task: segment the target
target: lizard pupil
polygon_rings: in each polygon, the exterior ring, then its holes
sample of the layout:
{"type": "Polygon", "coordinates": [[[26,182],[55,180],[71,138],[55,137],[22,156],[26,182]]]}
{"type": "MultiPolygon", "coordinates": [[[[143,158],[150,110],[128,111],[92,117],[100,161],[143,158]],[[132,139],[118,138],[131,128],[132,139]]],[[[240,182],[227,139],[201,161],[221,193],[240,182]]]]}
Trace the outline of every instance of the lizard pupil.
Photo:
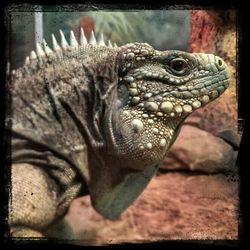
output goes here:
{"type": "Polygon", "coordinates": [[[179,61],[177,63],[176,61],[173,65],[173,68],[178,71],[183,69],[183,62],[179,61]]]}
{"type": "Polygon", "coordinates": [[[180,59],[176,59],[174,60],[170,63],[170,67],[174,70],[178,72],[180,72],[184,70],[187,66],[187,64],[184,60],[180,59]]]}

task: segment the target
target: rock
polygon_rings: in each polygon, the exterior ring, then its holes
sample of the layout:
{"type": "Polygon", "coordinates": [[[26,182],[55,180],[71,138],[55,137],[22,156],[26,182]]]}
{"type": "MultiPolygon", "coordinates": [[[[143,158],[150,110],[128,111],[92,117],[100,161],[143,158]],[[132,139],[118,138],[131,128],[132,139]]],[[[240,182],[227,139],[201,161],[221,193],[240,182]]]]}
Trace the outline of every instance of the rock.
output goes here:
{"type": "Polygon", "coordinates": [[[230,130],[224,130],[222,131],[217,133],[217,136],[223,139],[227,142],[236,150],[240,149],[239,148],[240,142],[240,138],[234,131],[230,130]]]}
{"type": "Polygon", "coordinates": [[[194,171],[201,171],[207,173],[211,173],[224,172],[231,171],[235,169],[235,165],[236,157],[237,153],[233,150],[232,146],[222,139],[200,129],[193,126],[187,125],[183,125],[181,129],[180,133],[177,139],[170,149],[165,158],[160,168],[168,170],[187,169],[194,171]]]}

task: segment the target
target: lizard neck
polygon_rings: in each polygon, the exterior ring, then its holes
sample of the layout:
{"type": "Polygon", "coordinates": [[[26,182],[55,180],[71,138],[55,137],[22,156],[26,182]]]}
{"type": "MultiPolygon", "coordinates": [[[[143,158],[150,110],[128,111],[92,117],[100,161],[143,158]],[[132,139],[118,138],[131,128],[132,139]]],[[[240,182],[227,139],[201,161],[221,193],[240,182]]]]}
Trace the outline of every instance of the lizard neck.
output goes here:
{"type": "Polygon", "coordinates": [[[118,166],[133,169],[142,170],[149,166],[159,163],[163,158],[167,151],[174,141],[179,131],[179,127],[183,119],[179,118],[172,118],[164,122],[155,120],[148,117],[147,118],[143,118],[135,111],[131,113],[127,113],[124,116],[124,111],[120,110],[117,114],[112,113],[112,118],[109,123],[113,125],[110,126],[110,137],[114,154],[111,157],[113,162],[115,157],[117,160],[118,166]],[[139,126],[138,130],[135,130],[134,126],[139,126]]]}

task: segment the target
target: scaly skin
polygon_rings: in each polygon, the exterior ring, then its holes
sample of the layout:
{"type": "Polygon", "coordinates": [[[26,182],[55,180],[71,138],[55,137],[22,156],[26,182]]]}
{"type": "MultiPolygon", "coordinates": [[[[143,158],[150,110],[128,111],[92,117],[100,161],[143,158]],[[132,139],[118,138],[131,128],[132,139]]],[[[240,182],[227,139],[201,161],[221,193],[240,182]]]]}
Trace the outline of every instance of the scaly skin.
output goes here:
{"type": "Polygon", "coordinates": [[[196,109],[201,107],[218,97],[228,86],[228,74],[226,66],[222,59],[213,55],[198,53],[193,54],[177,51],[156,51],[147,44],[130,44],[125,46],[126,50],[124,53],[124,69],[125,75],[121,80],[122,84],[128,87],[128,97],[120,112],[121,130],[125,130],[126,137],[124,141],[120,141],[115,143],[119,150],[119,156],[124,155],[124,159],[136,165],[138,169],[143,169],[149,164],[153,164],[163,158],[167,150],[176,138],[176,129],[185,118],[196,109]],[[186,65],[179,72],[170,67],[172,66],[178,67],[178,62],[186,65]]]}
{"type": "Polygon", "coordinates": [[[164,157],[168,149],[175,140],[182,122],[189,114],[218,97],[228,86],[228,72],[227,67],[221,58],[207,54],[194,54],[178,51],[158,51],[146,43],[134,43],[115,48],[88,44],[79,46],[72,42],[70,47],[63,44],[64,50],[54,44],[54,53],[44,44],[45,53],[38,48],[38,58],[33,54],[23,67],[13,72],[11,82],[12,108],[12,150],[11,155],[12,187],[9,220],[13,236],[38,237],[45,235],[46,229],[65,214],[71,201],[79,195],[90,193],[93,206],[104,216],[112,219],[118,217],[121,212],[129,206],[145,187],[157,169],[157,165],[164,157]]]}

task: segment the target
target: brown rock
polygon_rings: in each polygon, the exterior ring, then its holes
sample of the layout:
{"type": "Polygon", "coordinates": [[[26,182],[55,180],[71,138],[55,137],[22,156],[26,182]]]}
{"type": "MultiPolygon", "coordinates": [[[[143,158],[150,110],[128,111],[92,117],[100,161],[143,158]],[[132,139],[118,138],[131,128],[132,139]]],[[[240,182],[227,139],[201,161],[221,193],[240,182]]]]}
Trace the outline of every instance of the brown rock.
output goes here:
{"type": "Polygon", "coordinates": [[[201,171],[207,173],[211,173],[222,172],[228,170],[233,170],[235,165],[236,156],[234,151],[232,147],[226,142],[224,140],[198,128],[188,125],[183,125],[181,129],[180,133],[177,139],[170,149],[168,153],[161,166],[161,169],[187,169],[195,171],[201,171]]]}

